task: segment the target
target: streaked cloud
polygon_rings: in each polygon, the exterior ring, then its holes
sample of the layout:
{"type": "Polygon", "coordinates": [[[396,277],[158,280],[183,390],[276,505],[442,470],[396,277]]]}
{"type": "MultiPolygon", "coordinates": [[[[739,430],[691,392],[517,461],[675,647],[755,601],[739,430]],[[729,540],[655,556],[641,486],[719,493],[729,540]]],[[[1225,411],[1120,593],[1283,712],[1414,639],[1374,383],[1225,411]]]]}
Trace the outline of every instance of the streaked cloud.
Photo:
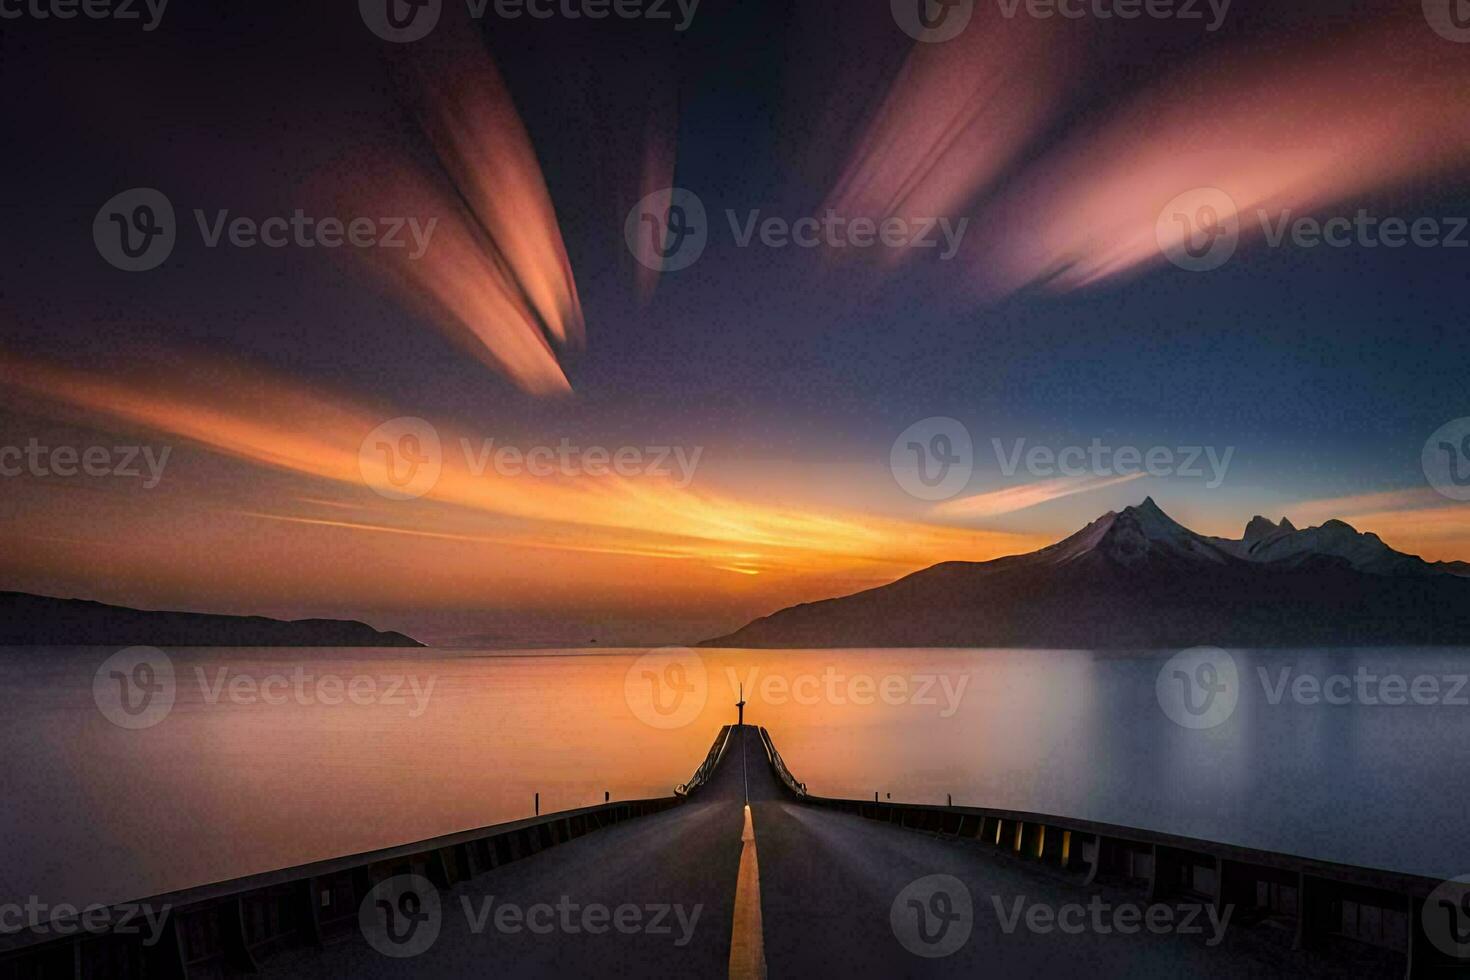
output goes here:
{"type": "MultiPolygon", "coordinates": [[[[440,477],[423,499],[396,502],[370,496],[358,457],[365,438],[382,423],[384,410],[239,365],[203,365],[148,374],[120,370],[103,377],[44,363],[0,356],[0,383],[83,415],[91,424],[166,434],[252,464],[324,482],[286,498],[295,504],[232,510],[249,519],[305,524],[352,534],[390,535],[595,555],[641,556],[724,570],[742,575],[883,580],[942,560],[985,560],[1045,544],[1033,536],[951,527],[844,512],[785,507],[742,499],[703,485],[683,486],[669,476],[566,475],[506,476],[491,468],[476,473],[460,440],[478,446],[477,438],[446,422],[436,427],[443,447],[440,477]],[[339,500],[347,487],[363,498],[339,500]]],[[[636,587],[655,588],[660,575],[636,587]]]]}
{"type": "Polygon", "coordinates": [[[1031,508],[1060,498],[1099,490],[1138,479],[1146,474],[1139,472],[1115,477],[1061,477],[960,498],[936,505],[931,512],[935,517],[952,518],[991,518],[1031,508]]]}
{"type": "Polygon", "coordinates": [[[1052,119],[1069,82],[1066,53],[1071,32],[1058,32],[1036,18],[987,18],[977,9],[978,22],[954,40],[939,44],[916,44],[859,135],[824,206],[844,217],[927,219],[965,214],[972,198],[990,184],[1052,119]]]}
{"type": "Polygon", "coordinates": [[[368,250],[368,267],[399,299],[432,321],[463,348],[530,394],[553,395],[571,390],[559,357],[586,346],[583,313],[552,200],[529,136],[505,84],[478,39],[447,39],[415,46],[407,75],[422,125],[442,169],[433,171],[396,146],[372,147],[373,166],[365,169],[354,159],[322,181],[357,213],[412,215],[437,221],[427,253],[417,258],[396,250],[368,250]]]}
{"type": "Polygon", "coordinates": [[[1426,29],[1415,15],[1295,42],[1273,40],[1268,49],[1196,59],[1083,132],[1067,140],[1026,172],[982,220],[990,235],[970,253],[978,290],[993,296],[1040,281],[1057,290],[1087,286],[1164,261],[1163,248],[1181,244],[1187,225],[1159,220],[1168,202],[1203,187],[1222,190],[1233,204],[1228,214],[1215,207],[1213,216],[1222,226],[1237,218],[1243,243],[1261,235],[1260,209],[1276,221],[1287,208],[1295,216],[1409,179],[1459,166],[1470,158],[1470,94],[1461,53],[1426,29]]]}

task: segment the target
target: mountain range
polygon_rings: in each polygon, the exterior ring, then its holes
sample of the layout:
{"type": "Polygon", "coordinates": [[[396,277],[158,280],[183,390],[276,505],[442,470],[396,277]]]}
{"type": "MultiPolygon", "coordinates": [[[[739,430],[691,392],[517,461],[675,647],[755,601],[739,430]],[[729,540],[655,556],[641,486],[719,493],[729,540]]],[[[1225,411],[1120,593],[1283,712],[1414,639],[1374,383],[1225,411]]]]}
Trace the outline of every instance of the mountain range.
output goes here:
{"type": "Polygon", "coordinates": [[[847,596],[788,607],[701,646],[746,648],[972,646],[1116,648],[1255,646],[1470,644],[1470,567],[1463,562],[1433,563],[1393,550],[1375,534],[1360,532],[1339,519],[1300,531],[1288,521],[1253,517],[1240,540],[1200,535],[1173,520],[1149,498],[1139,505],[1106,514],[1064,540],[1036,552],[979,563],[946,561],[886,585],[847,596]]]}
{"type": "Polygon", "coordinates": [[[402,633],[378,631],[359,621],[322,619],[283,621],[263,617],[141,610],[84,600],[58,598],[15,592],[0,592],[0,645],[67,646],[74,645],[378,647],[418,647],[423,645],[402,633]]]}

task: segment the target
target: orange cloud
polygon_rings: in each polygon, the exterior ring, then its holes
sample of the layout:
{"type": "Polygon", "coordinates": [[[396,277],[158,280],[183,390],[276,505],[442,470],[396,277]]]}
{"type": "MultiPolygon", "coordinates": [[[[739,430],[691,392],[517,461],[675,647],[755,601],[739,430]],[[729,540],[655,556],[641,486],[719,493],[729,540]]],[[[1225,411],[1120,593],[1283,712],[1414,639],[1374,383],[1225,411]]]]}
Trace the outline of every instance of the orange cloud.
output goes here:
{"type": "Polygon", "coordinates": [[[1456,166],[1470,157],[1470,93],[1460,52],[1427,29],[1416,12],[1399,23],[1370,25],[1347,37],[1339,36],[1191,64],[1050,154],[998,203],[983,223],[993,234],[971,252],[979,288],[993,295],[1040,281],[1060,290],[1083,287],[1163,261],[1165,247],[1179,247],[1190,224],[1159,220],[1166,206],[1181,194],[1212,187],[1229,196],[1213,213],[1221,227],[1237,220],[1243,239],[1260,234],[1262,209],[1276,222],[1287,208],[1295,215],[1410,178],[1456,166]]]}
{"type": "MultiPolygon", "coordinates": [[[[354,533],[521,547],[572,553],[665,559],[748,576],[771,575],[880,581],[943,560],[984,560],[1044,544],[1030,536],[945,527],[852,513],[822,512],[750,502],[657,474],[629,476],[552,472],[544,476],[507,475],[474,462],[481,439],[446,425],[435,426],[442,448],[438,479],[421,499],[398,501],[372,497],[368,506],[338,501],[317,491],[290,497],[298,506],[233,509],[234,515],[354,533]],[[324,502],[340,513],[327,518],[314,513],[324,502]],[[483,522],[491,517],[503,522],[487,534],[483,522]],[[339,515],[344,507],[360,510],[348,520],[339,515]]],[[[103,378],[52,365],[0,356],[0,383],[81,412],[98,423],[167,434],[247,462],[365,492],[371,484],[360,460],[362,445],[387,414],[329,393],[310,391],[278,377],[238,367],[199,366],[146,376],[118,370],[103,378]]]]}
{"type": "Polygon", "coordinates": [[[1062,477],[960,498],[936,505],[932,512],[936,516],[950,518],[988,518],[1020,511],[1071,495],[1099,490],[1144,477],[1143,472],[1108,478],[1090,477],[1062,477]]]}
{"type": "Polygon", "coordinates": [[[440,158],[544,328],[557,344],[577,350],[585,341],[581,307],[551,198],[529,137],[504,82],[478,38],[454,46],[440,58],[416,62],[424,101],[424,127],[440,158]]]}
{"type": "Polygon", "coordinates": [[[1376,532],[1390,547],[1434,561],[1470,560],[1470,505],[1447,500],[1429,487],[1397,490],[1371,494],[1303,502],[1289,509],[1293,522],[1301,526],[1336,518],[1347,522],[1359,530],[1376,532]]]}
{"type": "Polygon", "coordinates": [[[538,395],[564,394],[572,389],[559,358],[586,345],[583,313],[553,204],[533,147],[506,86],[478,40],[445,40],[415,47],[406,83],[443,171],[433,173],[396,146],[367,146],[317,180],[322,193],[341,199],[352,212],[415,216],[423,225],[434,222],[426,251],[420,257],[403,250],[368,249],[361,257],[397,298],[429,318],[455,342],[526,392],[538,395]],[[360,163],[366,154],[374,159],[370,169],[360,163]]]}
{"type": "Polygon", "coordinates": [[[989,17],[978,6],[974,15],[985,23],[972,23],[962,35],[941,44],[916,44],[858,139],[825,206],[845,217],[928,219],[961,215],[976,193],[987,187],[1051,118],[1069,81],[1065,58],[1071,33],[1058,32],[1038,19],[989,17]]]}

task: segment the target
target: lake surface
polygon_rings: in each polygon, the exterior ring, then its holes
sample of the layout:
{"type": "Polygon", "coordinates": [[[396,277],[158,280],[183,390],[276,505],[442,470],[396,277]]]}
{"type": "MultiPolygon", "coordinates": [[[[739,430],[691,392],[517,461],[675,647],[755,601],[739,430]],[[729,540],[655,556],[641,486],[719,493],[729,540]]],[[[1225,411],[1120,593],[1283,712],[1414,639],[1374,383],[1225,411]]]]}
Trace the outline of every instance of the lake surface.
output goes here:
{"type": "Polygon", "coordinates": [[[969,804],[1057,813],[1440,877],[1470,873],[1470,705],[1470,689],[1453,690],[1470,668],[1470,649],[1230,651],[1239,678],[1234,710],[1197,730],[1170,720],[1157,681],[1171,655],[1022,650],[606,651],[168,650],[163,661],[96,648],[0,650],[0,792],[0,901],[110,902],[530,816],[537,791],[543,812],[617,799],[667,795],[693,773],[745,684],[747,722],[767,726],[794,774],[821,795],[969,804]],[[1403,676],[1409,696],[1388,683],[1356,683],[1363,677],[1403,676]],[[1329,704],[1303,675],[1351,703],[1329,704]]]}

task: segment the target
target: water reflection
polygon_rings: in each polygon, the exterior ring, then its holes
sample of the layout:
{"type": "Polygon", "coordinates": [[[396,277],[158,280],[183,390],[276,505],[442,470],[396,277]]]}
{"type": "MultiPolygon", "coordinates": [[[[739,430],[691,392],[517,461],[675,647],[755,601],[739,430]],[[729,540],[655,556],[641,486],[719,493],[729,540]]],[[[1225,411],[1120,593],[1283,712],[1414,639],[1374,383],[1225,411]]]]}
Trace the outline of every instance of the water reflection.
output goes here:
{"type": "Polygon", "coordinates": [[[1358,671],[1450,677],[1470,671],[1470,659],[1457,650],[1234,651],[1242,690],[1234,713],[1218,727],[1190,731],[1170,721],[1156,700],[1154,679],[1168,655],[1016,650],[699,651],[704,701],[676,728],[648,725],[629,704],[628,677],[646,651],[487,653],[469,652],[169,650],[177,679],[177,702],[161,723],[131,732],[109,722],[93,701],[92,676],[112,650],[8,650],[0,664],[6,805],[1,821],[4,896],[81,903],[122,899],[528,816],[537,792],[544,812],[619,798],[666,795],[692,773],[744,687],[747,721],[769,727],[793,772],[818,794],[993,806],[1064,814],[1445,877],[1470,868],[1470,842],[1452,829],[1462,824],[1470,793],[1456,776],[1470,763],[1470,706],[1304,703],[1279,685],[1279,677],[1353,675],[1358,671]]]}

